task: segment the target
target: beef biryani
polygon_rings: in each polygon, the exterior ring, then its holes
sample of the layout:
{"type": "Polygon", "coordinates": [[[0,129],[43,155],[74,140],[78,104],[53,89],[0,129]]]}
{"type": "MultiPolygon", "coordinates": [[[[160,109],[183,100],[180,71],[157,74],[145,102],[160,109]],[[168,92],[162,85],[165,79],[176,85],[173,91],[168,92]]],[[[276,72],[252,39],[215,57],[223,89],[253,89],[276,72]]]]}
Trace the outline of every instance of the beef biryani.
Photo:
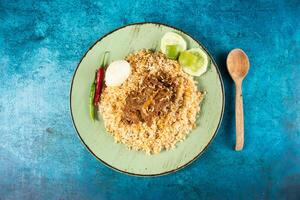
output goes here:
{"type": "MultiPolygon", "coordinates": [[[[182,48],[176,59],[170,57],[167,52],[162,51],[160,52],[143,49],[127,56],[123,62],[127,65],[128,71],[124,66],[122,74],[128,74],[123,78],[112,67],[108,66],[105,76],[105,85],[102,90],[99,103],[95,104],[98,108],[98,114],[101,115],[107,132],[113,136],[116,142],[124,144],[130,149],[141,150],[149,154],[155,154],[175,147],[176,143],[185,139],[187,136],[196,125],[196,117],[200,110],[200,104],[204,97],[204,92],[197,90],[197,84],[192,75],[185,70],[182,64],[188,65],[180,60],[183,54],[182,48]],[[113,84],[113,80],[117,75],[118,81],[122,79],[121,83],[113,84]]],[[[198,55],[197,62],[202,57],[198,55]]],[[[117,68],[119,72],[120,66],[117,68]]]]}

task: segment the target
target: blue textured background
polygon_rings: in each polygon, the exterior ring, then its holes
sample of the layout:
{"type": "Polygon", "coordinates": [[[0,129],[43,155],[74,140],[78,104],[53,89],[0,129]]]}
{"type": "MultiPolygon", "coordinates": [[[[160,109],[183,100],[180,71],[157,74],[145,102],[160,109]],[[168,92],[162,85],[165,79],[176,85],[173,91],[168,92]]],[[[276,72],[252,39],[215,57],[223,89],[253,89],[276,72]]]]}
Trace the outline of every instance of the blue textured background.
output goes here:
{"type": "Polygon", "coordinates": [[[300,2],[296,0],[276,1],[276,3],[267,0],[245,1],[189,1],[136,1],[130,0],[126,3],[121,1],[47,1],[10,1],[0,0],[0,199],[142,199],[162,198],[167,199],[203,199],[300,199],[300,70],[300,2]],[[191,165],[177,173],[161,177],[151,178],[132,177],[113,171],[97,161],[81,144],[73,128],[69,112],[69,91],[71,78],[78,62],[88,48],[102,35],[120,26],[131,22],[155,21],[170,24],[186,31],[202,42],[212,54],[220,67],[224,81],[226,93],[226,106],[222,126],[215,140],[205,153],[191,165]],[[233,152],[234,138],[234,86],[226,71],[225,60],[228,51],[236,47],[243,48],[250,58],[251,69],[244,83],[245,125],[246,142],[244,152],[233,152]]]}

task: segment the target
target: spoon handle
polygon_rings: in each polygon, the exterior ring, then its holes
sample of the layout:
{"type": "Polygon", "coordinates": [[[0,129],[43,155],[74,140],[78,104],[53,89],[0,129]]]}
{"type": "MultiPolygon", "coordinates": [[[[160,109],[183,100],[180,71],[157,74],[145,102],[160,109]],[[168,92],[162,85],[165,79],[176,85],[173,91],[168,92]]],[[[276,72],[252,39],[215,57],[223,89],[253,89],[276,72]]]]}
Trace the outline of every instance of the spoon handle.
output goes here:
{"type": "Polygon", "coordinates": [[[244,120],[243,105],[242,86],[242,82],[238,82],[237,84],[236,82],[236,97],[235,108],[236,114],[235,112],[236,124],[236,143],[235,150],[238,151],[242,150],[243,149],[244,141],[244,120]]]}

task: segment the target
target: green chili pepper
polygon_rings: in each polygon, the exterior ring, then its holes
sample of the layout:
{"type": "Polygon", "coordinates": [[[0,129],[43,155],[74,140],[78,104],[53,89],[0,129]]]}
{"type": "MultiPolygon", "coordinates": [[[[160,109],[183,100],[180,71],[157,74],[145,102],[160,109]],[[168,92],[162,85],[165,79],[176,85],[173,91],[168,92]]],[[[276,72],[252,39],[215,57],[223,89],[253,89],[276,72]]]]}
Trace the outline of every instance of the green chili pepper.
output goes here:
{"type": "Polygon", "coordinates": [[[94,102],[95,87],[95,83],[94,82],[91,86],[90,90],[89,103],[89,111],[90,117],[94,122],[95,118],[95,109],[93,101],[94,102]]]}

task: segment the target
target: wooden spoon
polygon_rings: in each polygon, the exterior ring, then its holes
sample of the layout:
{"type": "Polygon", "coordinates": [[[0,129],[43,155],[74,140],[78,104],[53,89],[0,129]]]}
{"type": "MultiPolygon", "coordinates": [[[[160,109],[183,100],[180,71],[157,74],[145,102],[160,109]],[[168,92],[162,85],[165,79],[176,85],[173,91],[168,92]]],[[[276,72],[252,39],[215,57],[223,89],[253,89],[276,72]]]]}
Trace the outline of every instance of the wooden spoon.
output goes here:
{"type": "Polygon", "coordinates": [[[236,114],[235,112],[236,124],[236,142],[235,151],[239,151],[243,149],[244,141],[244,120],[243,107],[242,86],[242,82],[248,72],[250,64],[249,65],[249,60],[247,56],[243,50],[239,49],[233,49],[229,54],[227,58],[227,68],[229,72],[230,75],[234,81],[236,86],[236,97],[235,108],[236,114]]]}

